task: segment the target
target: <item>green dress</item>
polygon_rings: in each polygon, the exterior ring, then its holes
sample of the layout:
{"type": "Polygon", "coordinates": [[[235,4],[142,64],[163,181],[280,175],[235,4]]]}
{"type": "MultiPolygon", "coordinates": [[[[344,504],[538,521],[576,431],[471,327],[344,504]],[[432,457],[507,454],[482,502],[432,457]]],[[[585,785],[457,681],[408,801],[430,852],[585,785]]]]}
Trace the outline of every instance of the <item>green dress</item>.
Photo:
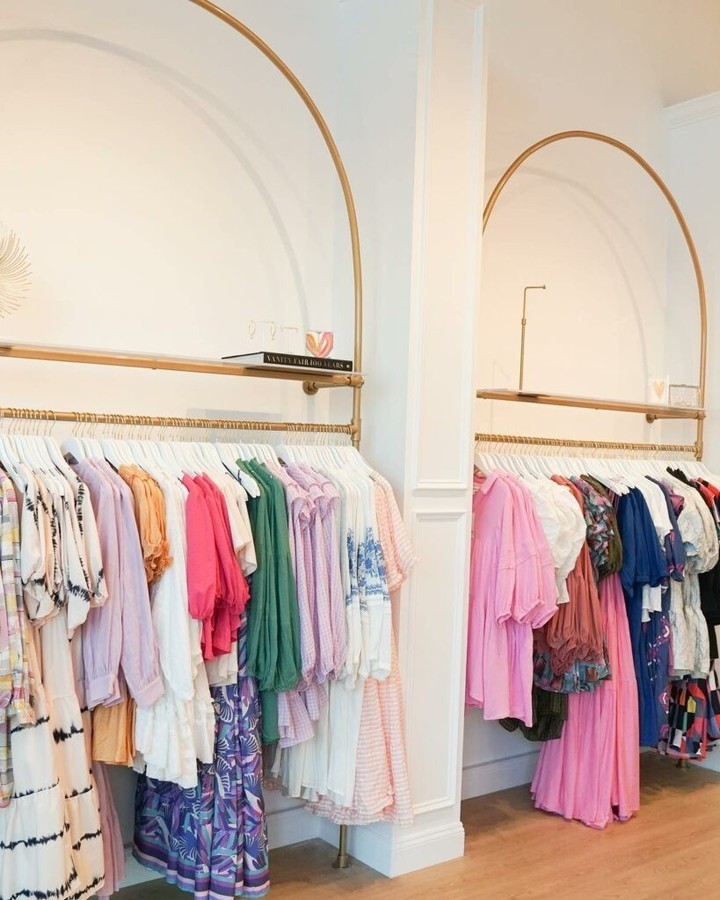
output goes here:
{"type": "Polygon", "coordinates": [[[257,678],[261,698],[263,743],[267,744],[279,740],[277,709],[277,692],[291,690],[297,686],[301,675],[300,630],[295,581],[291,555],[285,494],[281,484],[262,464],[254,460],[238,460],[237,465],[256,480],[261,496],[247,500],[257,559],[257,569],[251,577],[251,601],[248,605],[248,673],[257,678]]]}

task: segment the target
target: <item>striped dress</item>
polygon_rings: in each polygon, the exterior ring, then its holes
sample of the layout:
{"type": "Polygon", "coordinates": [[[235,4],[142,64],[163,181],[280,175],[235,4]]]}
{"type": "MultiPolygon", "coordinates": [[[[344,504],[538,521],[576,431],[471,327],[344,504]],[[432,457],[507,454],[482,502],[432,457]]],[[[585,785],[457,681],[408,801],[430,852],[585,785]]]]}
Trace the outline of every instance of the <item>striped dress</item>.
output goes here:
{"type": "MultiPolygon", "coordinates": [[[[12,793],[6,806],[0,809],[0,897],[4,900],[50,900],[85,900],[104,885],[104,867],[98,801],[86,747],[82,717],[76,693],[67,623],[67,591],[61,578],[59,583],[51,576],[63,570],[63,562],[73,555],[73,571],[82,571],[81,550],[72,538],[72,502],[61,513],[55,505],[51,515],[48,503],[63,502],[47,483],[43,485],[44,506],[35,501],[40,495],[37,484],[26,485],[23,508],[23,539],[28,545],[20,547],[14,488],[4,473],[0,473],[0,542],[3,565],[3,608],[9,610],[22,593],[21,560],[33,560],[33,590],[36,598],[41,584],[47,590],[46,602],[30,606],[34,610],[55,608],[56,612],[37,632],[38,649],[25,628],[21,631],[32,717],[10,717],[7,746],[12,772],[12,793]],[[49,542],[40,535],[50,535],[49,542]]],[[[73,600],[76,611],[91,601],[92,593],[85,581],[73,600]]],[[[81,524],[74,522],[75,533],[81,534],[81,524]]]]}

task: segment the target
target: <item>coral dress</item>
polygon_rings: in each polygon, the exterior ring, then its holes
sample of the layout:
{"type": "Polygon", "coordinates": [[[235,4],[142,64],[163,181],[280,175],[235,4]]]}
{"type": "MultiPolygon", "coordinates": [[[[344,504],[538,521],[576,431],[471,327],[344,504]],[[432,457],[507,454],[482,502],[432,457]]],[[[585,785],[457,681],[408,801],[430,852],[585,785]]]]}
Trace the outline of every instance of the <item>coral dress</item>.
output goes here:
{"type": "MultiPolygon", "coordinates": [[[[588,516],[589,542],[584,549],[586,560],[593,556],[593,569],[599,576],[599,604],[606,659],[611,675],[596,684],[593,690],[569,694],[567,719],[560,738],[543,744],[531,789],[537,808],[602,829],[615,819],[628,820],[639,809],[639,728],[638,695],[626,602],[619,571],[624,562],[620,550],[618,524],[609,502],[603,512],[596,495],[594,506],[595,516],[588,516]]],[[[585,567],[585,575],[591,595],[595,593],[593,577],[585,567]]],[[[590,497],[587,483],[580,488],[586,500],[590,497]]],[[[569,583],[572,607],[574,584],[569,583]]]]}
{"type": "Polygon", "coordinates": [[[600,583],[600,600],[611,678],[604,680],[594,691],[570,694],[568,698],[568,717],[560,739],[544,743],[531,789],[537,807],[596,828],[604,828],[615,818],[625,822],[639,809],[638,698],[625,602],[619,576],[616,572],[600,583]]]}

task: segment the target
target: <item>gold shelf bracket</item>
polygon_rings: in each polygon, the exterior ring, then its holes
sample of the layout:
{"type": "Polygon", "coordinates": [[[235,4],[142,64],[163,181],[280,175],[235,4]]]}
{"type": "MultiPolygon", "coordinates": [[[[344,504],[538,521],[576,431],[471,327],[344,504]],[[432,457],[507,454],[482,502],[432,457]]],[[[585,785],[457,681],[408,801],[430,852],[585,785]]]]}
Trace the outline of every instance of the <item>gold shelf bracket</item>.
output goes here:
{"type": "MultiPolygon", "coordinates": [[[[317,381],[316,380],[303,381],[303,389],[304,393],[310,396],[314,396],[323,388],[331,388],[341,386],[337,384],[317,381]]],[[[348,386],[358,388],[362,387],[364,383],[364,379],[362,375],[355,374],[347,375],[348,381],[348,386]]]]}

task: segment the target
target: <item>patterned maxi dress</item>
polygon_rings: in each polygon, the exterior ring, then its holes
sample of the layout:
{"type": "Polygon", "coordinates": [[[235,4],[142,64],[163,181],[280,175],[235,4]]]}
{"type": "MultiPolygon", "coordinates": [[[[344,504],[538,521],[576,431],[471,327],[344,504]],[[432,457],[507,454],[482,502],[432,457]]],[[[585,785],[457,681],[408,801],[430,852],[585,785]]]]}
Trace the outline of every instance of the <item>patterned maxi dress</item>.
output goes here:
{"type": "Polygon", "coordinates": [[[238,639],[239,669],[237,684],[213,687],[211,691],[216,711],[216,729],[214,763],[199,766],[199,782],[195,789],[183,789],[177,785],[141,776],[138,782],[133,856],[143,865],[159,873],[169,882],[193,894],[196,900],[224,900],[238,896],[262,897],[269,888],[267,840],[262,789],[262,763],[260,733],[260,707],[256,680],[246,675],[246,617],[243,613],[238,639]]]}

